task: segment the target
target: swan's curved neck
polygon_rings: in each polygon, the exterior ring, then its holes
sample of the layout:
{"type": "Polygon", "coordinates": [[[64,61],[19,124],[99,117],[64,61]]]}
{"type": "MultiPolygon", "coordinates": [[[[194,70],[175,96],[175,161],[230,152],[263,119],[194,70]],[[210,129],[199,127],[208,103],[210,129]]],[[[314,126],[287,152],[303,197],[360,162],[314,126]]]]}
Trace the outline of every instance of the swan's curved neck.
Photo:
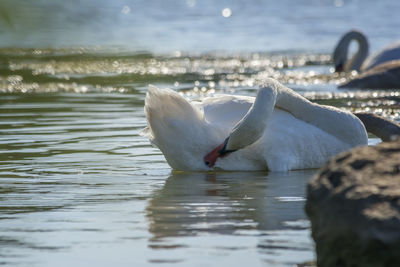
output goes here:
{"type": "Polygon", "coordinates": [[[260,88],[253,104],[245,116],[238,122],[224,142],[218,146],[204,157],[204,162],[208,167],[213,167],[217,159],[217,158],[225,156],[230,153],[250,145],[257,141],[264,133],[268,121],[274,109],[275,103],[277,96],[277,88],[273,86],[266,86],[260,88]]]}
{"type": "Polygon", "coordinates": [[[400,136],[400,125],[375,114],[369,113],[359,112],[354,114],[362,121],[365,126],[367,131],[373,134],[382,139],[382,141],[392,141],[400,136]]]}
{"type": "Polygon", "coordinates": [[[261,87],[258,91],[256,98],[253,104],[247,113],[236,125],[230,133],[228,141],[225,146],[225,150],[237,150],[249,145],[253,143],[259,139],[263,134],[268,121],[274,109],[276,99],[278,93],[276,88],[272,87],[261,87]]]}
{"type": "Polygon", "coordinates": [[[360,71],[362,65],[365,59],[367,58],[368,54],[368,42],[365,36],[361,33],[357,31],[351,31],[342,38],[341,43],[342,41],[341,48],[342,46],[345,54],[346,55],[348,55],[348,52],[350,44],[352,40],[356,40],[358,44],[358,51],[351,58],[347,60],[344,65],[344,69],[345,71],[349,71],[353,70],[360,71]]]}

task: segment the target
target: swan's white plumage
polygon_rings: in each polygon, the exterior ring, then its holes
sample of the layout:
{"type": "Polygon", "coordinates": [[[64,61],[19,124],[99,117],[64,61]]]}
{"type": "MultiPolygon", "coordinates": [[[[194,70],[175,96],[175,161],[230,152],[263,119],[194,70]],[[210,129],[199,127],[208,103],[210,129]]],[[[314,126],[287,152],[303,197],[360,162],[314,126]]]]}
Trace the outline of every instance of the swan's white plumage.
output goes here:
{"type": "Polygon", "coordinates": [[[243,147],[223,158],[218,158],[214,168],[228,170],[259,170],[284,171],[319,167],[331,157],[354,146],[367,144],[367,136],[363,124],[352,114],[330,107],[325,107],[314,104],[270,78],[260,89],[256,101],[261,100],[258,107],[254,104],[255,98],[250,97],[225,95],[205,99],[201,102],[190,102],[173,90],[150,87],[145,100],[145,111],[148,124],[147,135],[150,139],[163,153],[167,161],[172,168],[182,170],[210,170],[202,160],[205,155],[231,135],[230,139],[250,138],[244,129],[254,127],[257,140],[239,142],[243,147]],[[240,123],[245,126],[235,125],[246,116],[253,116],[248,120],[244,120],[240,123]],[[255,114],[251,115],[248,111],[254,108],[255,114]],[[239,131],[235,138],[235,129],[239,131]],[[258,126],[251,125],[258,122],[258,126]],[[263,102],[267,107],[262,107],[263,102]]]}
{"type": "Polygon", "coordinates": [[[258,91],[257,95],[252,106],[248,110],[244,117],[240,119],[231,131],[229,136],[229,140],[226,145],[226,150],[237,150],[248,146],[257,141],[263,135],[269,119],[273,112],[275,105],[277,94],[277,89],[273,87],[269,86],[270,87],[261,87],[258,91]]]}

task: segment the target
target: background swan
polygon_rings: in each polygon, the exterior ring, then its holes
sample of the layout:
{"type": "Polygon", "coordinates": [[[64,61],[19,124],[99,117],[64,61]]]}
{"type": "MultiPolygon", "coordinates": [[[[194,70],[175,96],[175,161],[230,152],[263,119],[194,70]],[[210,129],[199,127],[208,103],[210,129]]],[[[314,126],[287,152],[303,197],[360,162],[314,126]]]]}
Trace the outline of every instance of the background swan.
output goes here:
{"type": "Polygon", "coordinates": [[[400,88],[400,60],[393,60],[388,62],[380,64],[369,70],[360,74],[345,82],[339,85],[339,88],[357,88],[380,89],[395,89],[400,88]]]}
{"type": "Polygon", "coordinates": [[[311,102],[272,79],[268,79],[260,88],[256,97],[225,95],[207,98],[200,102],[190,102],[176,92],[168,89],[163,90],[150,86],[145,102],[145,110],[148,126],[144,131],[154,145],[160,149],[171,167],[180,170],[208,170],[212,167],[217,169],[230,170],[260,170],[285,171],[297,169],[318,168],[332,156],[355,146],[367,144],[367,134],[364,126],[358,118],[350,113],[333,107],[317,105],[311,102]]]}
{"type": "Polygon", "coordinates": [[[362,32],[355,30],[351,30],[343,35],[336,46],[333,55],[333,59],[335,67],[335,72],[349,72],[353,70],[360,72],[366,71],[378,65],[389,61],[394,60],[400,59],[400,41],[391,44],[367,58],[369,50],[368,42],[366,36],[362,32]],[[358,49],[356,53],[350,58],[348,58],[349,49],[350,43],[355,40],[358,44],[358,49]]]}

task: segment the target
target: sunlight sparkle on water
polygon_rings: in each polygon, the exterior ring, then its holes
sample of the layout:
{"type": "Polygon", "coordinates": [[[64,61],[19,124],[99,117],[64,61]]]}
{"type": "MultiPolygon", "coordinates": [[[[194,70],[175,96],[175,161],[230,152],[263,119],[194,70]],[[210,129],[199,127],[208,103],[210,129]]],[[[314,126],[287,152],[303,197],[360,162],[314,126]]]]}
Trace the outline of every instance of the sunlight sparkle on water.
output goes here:
{"type": "Polygon", "coordinates": [[[342,7],[344,5],[344,1],[342,0],[334,0],[334,5],[337,7],[342,7]]]}
{"type": "Polygon", "coordinates": [[[192,8],[193,7],[196,5],[196,0],[187,0],[187,5],[192,8]]]}
{"type": "Polygon", "coordinates": [[[222,11],[222,16],[227,18],[231,16],[232,14],[232,12],[230,8],[224,8],[222,11]]]}
{"type": "Polygon", "coordinates": [[[131,8],[128,6],[124,6],[121,11],[121,13],[126,15],[130,13],[131,12],[131,8]]]}
{"type": "MultiPolygon", "coordinates": [[[[189,98],[195,98],[209,96],[215,93],[234,93],[238,91],[247,95],[253,95],[259,84],[266,78],[274,78],[296,90],[311,100],[331,105],[335,105],[353,111],[376,111],[388,118],[399,120],[398,109],[398,97],[400,93],[396,91],[353,91],[337,90],[335,85],[349,78],[349,75],[333,73],[329,71],[331,57],[326,54],[292,54],[281,55],[262,53],[238,54],[217,54],[189,55],[177,50],[173,55],[136,57],[135,55],[125,57],[99,57],[96,51],[86,51],[81,49],[69,51],[71,57],[79,60],[63,60],[64,50],[53,50],[49,49],[35,50],[21,50],[22,55],[28,55],[26,59],[22,57],[13,57],[8,62],[9,75],[0,77],[0,92],[72,92],[79,93],[102,92],[130,92],[133,88],[146,91],[148,86],[142,84],[142,80],[145,76],[147,83],[156,84],[162,83],[164,87],[173,87],[189,98]],[[27,70],[31,71],[35,81],[23,75],[27,70]],[[96,83],[91,84],[94,78],[96,83]],[[34,55],[33,60],[29,55],[34,55]]],[[[3,53],[11,53],[4,48],[3,53]]]]}

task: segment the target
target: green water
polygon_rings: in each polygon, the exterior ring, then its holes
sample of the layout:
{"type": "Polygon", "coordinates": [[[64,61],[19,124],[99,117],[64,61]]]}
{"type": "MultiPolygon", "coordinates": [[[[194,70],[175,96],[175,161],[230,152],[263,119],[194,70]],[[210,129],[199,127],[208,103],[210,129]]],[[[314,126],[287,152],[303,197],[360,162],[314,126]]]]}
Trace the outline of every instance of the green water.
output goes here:
{"type": "MultiPolygon", "coordinates": [[[[146,53],[131,53],[108,50],[69,49],[59,50],[2,49],[0,60],[0,264],[15,266],[145,266],[149,265],[174,266],[270,266],[291,266],[315,259],[308,221],[303,211],[306,182],[316,171],[298,171],[285,173],[176,173],[171,170],[161,153],[138,133],[146,124],[143,111],[144,99],[148,84],[176,89],[189,98],[199,98],[221,92],[226,93],[255,95],[258,81],[265,77],[274,77],[293,88],[313,101],[336,106],[354,111],[372,111],[399,122],[399,91],[339,91],[335,85],[343,78],[330,74],[329,55],[292,53],[280,54],[206,54],[192,55],[176,54],[156,56],[146,53]]],[[[370,137],[370,143],[376,143],[378,139],[370,137]]]]}

